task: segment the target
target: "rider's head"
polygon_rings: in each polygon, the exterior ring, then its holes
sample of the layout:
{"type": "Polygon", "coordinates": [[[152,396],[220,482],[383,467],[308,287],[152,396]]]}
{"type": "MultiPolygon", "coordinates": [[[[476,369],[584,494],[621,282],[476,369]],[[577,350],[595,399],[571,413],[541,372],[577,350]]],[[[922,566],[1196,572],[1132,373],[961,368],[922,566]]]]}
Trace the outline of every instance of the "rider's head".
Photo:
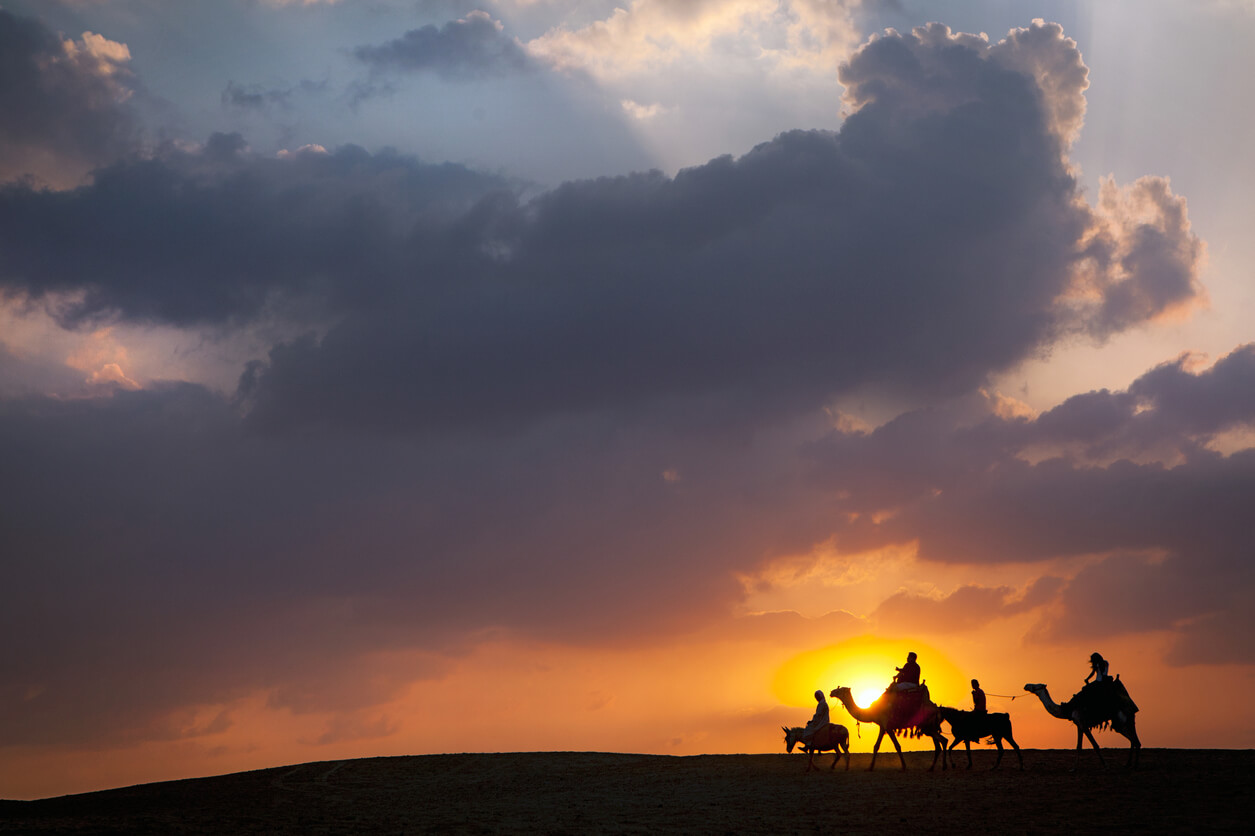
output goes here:
{"type": "Polygon", "coordinates": [[[822,690],[817,690],[814,694],[817,701],[824,701],[824,694],[822,690]]]}
{"type": "Polygon", "coordinates": [[[909,652],[907,658],[908,662],[913,662],[916,660],[917,656],[916,652],[909,652]]]}
{"type": "Polygon", "coordinates": [[[973,688],[980,688],[978,680],[973,678],[971,681],[971,684],[973,688]]]}

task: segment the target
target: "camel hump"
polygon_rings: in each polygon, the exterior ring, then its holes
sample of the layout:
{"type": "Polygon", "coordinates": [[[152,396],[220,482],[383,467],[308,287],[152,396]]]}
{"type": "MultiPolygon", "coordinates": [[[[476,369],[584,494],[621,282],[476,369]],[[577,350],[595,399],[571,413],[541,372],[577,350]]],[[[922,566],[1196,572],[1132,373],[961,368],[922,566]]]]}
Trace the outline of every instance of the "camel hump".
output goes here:
{"type": "Polygon", "coordinates": [[[917,727],[927,720],[936,709],[928,699],[928,692],[926,687],[921,687],[892,692],[892,698],[890,720],[892,727],[896,729],[907,729],[917,727]]]}
{"type": "Polygon", "coordinates": [[[1094,724],[1111,722],[1119,711],[1131,714],[1138,712],[1138,708],[1129,695],[1124,683],[1118,679],[1109,679],[1099,682],[1088,683],[1064,706],[1068,711],[1081,710],[1094,724]]]}

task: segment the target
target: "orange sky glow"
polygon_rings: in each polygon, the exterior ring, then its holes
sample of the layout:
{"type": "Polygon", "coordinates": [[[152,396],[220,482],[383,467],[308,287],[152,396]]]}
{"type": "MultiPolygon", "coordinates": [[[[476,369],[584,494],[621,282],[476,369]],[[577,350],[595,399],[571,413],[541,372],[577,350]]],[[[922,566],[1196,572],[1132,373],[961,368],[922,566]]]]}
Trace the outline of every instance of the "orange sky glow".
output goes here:
{"type": "MultiPolygon", "coordinates": [[[[174,3],[157,0],[1,0],[0,26],[0,634],[0,799],[25,799],[314,761],[429,753],[582,750],[680,755],[784,752],[782,729],[807,723],[819,692],[846,686],[867,706],[914,651],[934,702],[969,709],[976,678],[1024,748],[1072,748],[1077,734],[1023,687],[1044,682],[1060,703],[1082,688],[1091,652],[1103,653],[1140,708],[1137,733],[1146,747],[1255,748],[1247,696],[1255,686],[1255,235],[1255,112],[1232,94],[1255,75],[1255,3],[806,0],[174,3]]],[[[877,732],[828,700],[856,752],[869,752],[877,732]]]]}
{"type": "MultiPolygon", "coordinates": [[[[1073,727],[1048,715],[1035,697],[1022,692],[1026,682],[1046,682],[1058,701],[1078,690],[1087,671],[1087,646],[1024,649],[1009,624],[994,635],[961,641],[937,635],[932,641],[859,635],[833,643],[794,644],[765,635],[753,641],[722,641],[703,638],[661,646],[594,651],[503,641],[482,646],[436,679],[396,684],[395,698],[351,714],[276,710],[260,692],[225,705],[198,706],[173,719],[172,739],[98,748],[46,747],[0,763],[0,779],[13,797],[41,797],[186,776],[218,774],[290,763],[422,753],[517,751],[612,751],[679,755],[783,752],[780,725],[804,725],[814,709],[813,690],[849,685],[864,706],[886,685],[909,648],[916,651],[933,700],[946,705],[970,708],[969,679],[976,675],[989,695],[990,710],[1010,712],[1017,742],[1025,748],[1069,748],[1076,742],[1073,727]]],[[[1255,747],[1255,731],[1235,732],[1225,716],[1242,710],[1241,685],[1255,685],[1248,671],[1236,676],[1222,668],[1200,668],[1198,678],[1240,683],[1238,688],[1217,689],[1204,716],[1160,683],[1179,681],[1179,673],[1156,663],[1153,643],[1107,643],[1103,648],[1139,705],[1139,736],[1150,747],[1255,747]]],[[[849,728],[853,752],[870,752],[877,732],[873,725],[858,726],[835,699],[829,699],[832,720],[849,728]]],[[[1124,739],[1110,732],[1098,734],[1103,747],[1124,748],[1124,739]]],[[[902,738],[904,750],[927,750],[932,742],[902,738]]],[[[379,659],[384,667],[405,669],[406,659],[379,659]]]]}

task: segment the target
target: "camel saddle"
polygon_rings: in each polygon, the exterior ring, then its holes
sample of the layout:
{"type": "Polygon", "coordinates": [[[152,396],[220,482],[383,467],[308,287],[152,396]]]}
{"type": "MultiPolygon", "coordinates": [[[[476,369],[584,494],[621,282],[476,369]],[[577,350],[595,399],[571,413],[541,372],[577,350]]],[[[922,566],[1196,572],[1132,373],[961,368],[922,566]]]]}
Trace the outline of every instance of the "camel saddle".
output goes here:
{"type": "Polygon", "coordinates": [[[891,726],[895,729],[910,729],[918,726],[931,716],[935,708],[929,701],[929,692],[927,686],[921,685],[917,687],[900,690],[888,689],[883,696],[890,701],[891,711],[891,726]]]}
{"type": "Polygon", "coordinates": [[[1068,705],[1083,706],[1085,710],[1106,721],[1113,720],[1117,712],[1122,710],[1130,716],[1138,711],[1138,707],[1131,698],[1125,686],[1118,678],[1088,683],[1069,701],[1068,705]]]}

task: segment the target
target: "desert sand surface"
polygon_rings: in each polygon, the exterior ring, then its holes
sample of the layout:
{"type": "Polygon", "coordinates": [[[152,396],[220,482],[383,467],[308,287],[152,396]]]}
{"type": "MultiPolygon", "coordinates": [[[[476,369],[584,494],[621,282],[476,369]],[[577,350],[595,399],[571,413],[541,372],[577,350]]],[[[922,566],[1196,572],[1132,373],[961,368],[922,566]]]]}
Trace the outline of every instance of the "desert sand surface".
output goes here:
{"type": "Polygon", "coordinates": [[[972,751],[976,767],[969,772],[960,753],[958,770],[927,772],[932,753],[909,752],[907,773],[882,753],[875,772],[867,772],[870,754],[855,754],[851,771],[830,771],[831,754],[816,759],[823,769],[807,774],[805,755],[712,755],[681,757],[598,753],[453,754],[319,762],[214,777],[158,783],[45,800],[0,802],[0,833],[143,834],[706,833],[852,834],[989,832],[1005,834],[1144,833],[1248,833],[1255,783],[1255,751],[1144,749],[1139,769],[1123,768],[1124,751],[1111,751],[1105,769],[1088,749],[1075,772],[1072,750],[1024,750],[1025,771],[1017,770],[1012,752],[994,772],[994,750],[972,751]]]}

